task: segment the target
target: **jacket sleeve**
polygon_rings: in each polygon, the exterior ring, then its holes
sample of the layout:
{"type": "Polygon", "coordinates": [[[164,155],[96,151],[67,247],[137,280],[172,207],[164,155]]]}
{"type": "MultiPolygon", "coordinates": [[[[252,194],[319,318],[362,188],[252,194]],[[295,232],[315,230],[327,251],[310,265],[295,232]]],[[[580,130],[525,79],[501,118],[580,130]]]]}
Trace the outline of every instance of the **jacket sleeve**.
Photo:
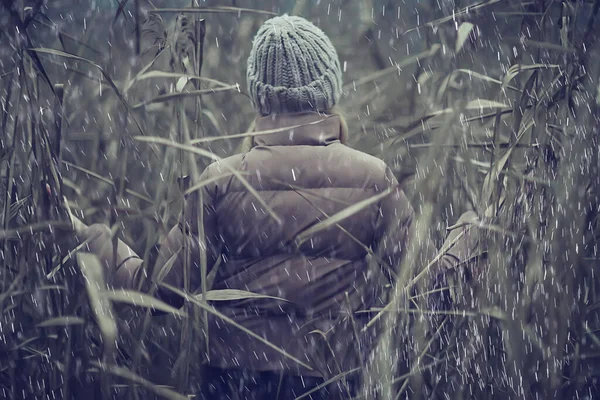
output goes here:
{"type": "Polygon", "coordinates": [[[106,271],[106,278],[108,283],[115,288],[128,290],[136,288],[136,284],[141,272],[142,259],[127,245],[121,239],[117,240],[117,250],[114,254],[113,238],[110,228],[104,224],[95,224],[87,226],[77,219],[74,222],[76,233],[76,237],[78,241],[85,244],[84,250],[96,255],[106,271]]]}
{"type": "MultiPolygon", "coordinates": [[[[158,284],[158,296],[162,299],[177,307],[183,305],[183,299],[159,284],[162,282],[181,290],[187,287],[188,291],[193,291],[201,286],[203,257],[206,263],[207,275],[211,270],[221,253],[221,238],[218,231],[215,203],[216,185],[207,185],[190,194],[186,199],[183,211],[179,218],[179,223],[173,227],[160,246],[155,268],[155,280],[158,284]]],[[[209,179],[208,167],[200,178],[200,182],[209,179]]]]}

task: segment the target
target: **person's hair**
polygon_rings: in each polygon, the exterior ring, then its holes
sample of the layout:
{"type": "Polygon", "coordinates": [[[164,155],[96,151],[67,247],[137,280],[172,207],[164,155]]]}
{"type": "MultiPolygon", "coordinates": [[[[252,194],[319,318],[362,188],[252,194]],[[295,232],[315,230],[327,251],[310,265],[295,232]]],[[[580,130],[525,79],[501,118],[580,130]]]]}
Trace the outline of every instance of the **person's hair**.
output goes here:
{"type": "Polygon", "coordinates": [[[325,114],[338,116],[340,120],[340,142],[343,144],[347,144],[349,137],[349,130],[346,117],[342,110],[336,105],[335,105],[325,114]]]}

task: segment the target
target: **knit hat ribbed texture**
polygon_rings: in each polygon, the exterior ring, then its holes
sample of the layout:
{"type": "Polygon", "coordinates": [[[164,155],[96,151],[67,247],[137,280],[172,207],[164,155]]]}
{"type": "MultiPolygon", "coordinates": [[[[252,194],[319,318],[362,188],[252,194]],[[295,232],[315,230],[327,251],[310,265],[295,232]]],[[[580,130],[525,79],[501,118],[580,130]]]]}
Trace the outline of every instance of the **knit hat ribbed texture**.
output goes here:
{"type": "Polygon", "coordinates": [[[342,89],[342,74],[337,53],[332,43],[322,30],[302,17],[283,15],[268,20],[261,26],[254,39],[247,66],[247,82],[251,98],[257,111],[263,116],[278,113],[312,111],[327,111],[338,102],[342,89]]]}

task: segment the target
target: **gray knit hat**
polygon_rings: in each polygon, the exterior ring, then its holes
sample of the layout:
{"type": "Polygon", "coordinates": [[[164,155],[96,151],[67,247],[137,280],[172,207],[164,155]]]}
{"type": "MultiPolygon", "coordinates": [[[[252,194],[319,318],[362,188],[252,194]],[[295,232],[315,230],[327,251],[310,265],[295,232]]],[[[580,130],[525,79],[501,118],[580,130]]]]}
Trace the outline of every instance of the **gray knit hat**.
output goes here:
{"type": "Polygon", "coordinates": [[[260,28],[254,39],[247,66],[247,81],[250,94],[255,107],[262,116],[277,113],[312,111],[326,111],[335,105],[340,97],[342,86],[342,74],[337,53],[332,43],[322,30],[301,17],[283,15],[267,20],[260,28]]]}

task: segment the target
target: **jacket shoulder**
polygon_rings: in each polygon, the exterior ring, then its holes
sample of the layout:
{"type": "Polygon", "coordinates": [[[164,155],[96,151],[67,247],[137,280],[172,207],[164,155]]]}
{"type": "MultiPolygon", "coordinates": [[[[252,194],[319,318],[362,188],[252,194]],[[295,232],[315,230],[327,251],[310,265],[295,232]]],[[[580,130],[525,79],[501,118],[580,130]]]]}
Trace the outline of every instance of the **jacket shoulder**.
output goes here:
{"type": "Polygon", "coordinates": [[[361,170],[369,173],[374,182],[382,185],[388,183],[391,171],[387,164],[384,161],[377,157],[341,144],[340,147],[340,152],[344,153],[344,156],[353,160],[352,165],[355,169],[357,171],[361,170]]]}

